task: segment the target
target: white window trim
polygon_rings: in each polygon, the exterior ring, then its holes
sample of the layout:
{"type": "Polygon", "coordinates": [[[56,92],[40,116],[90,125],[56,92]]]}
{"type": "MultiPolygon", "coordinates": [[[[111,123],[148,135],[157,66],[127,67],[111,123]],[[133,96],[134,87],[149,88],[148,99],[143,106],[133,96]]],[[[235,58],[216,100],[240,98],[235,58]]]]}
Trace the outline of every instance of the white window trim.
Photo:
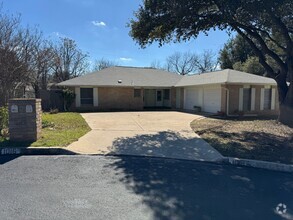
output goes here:
{"type": "Polygon", "coordinates": [[[243,88],[240,88],[239,91],[239,111],[242,111],[243,109],[243,88]]]}
{"type": "Polygon", "coordinates": [[[95,98],[94,95],[95,94],[94,91],[95,88],[90,86],[82,86],[80,87],[79,88],[79,107],[81,107],[81,99],[80,90],[81,88],[85,88],[86,90],[86,88],[91,89],[93,89],[93,104],[92,106],[94,106],[95,99],[94,98],[95,98]]]}
{"type": "Polygon", "coordinates": [[[249,110],[254,111],[255,109],[255,97],[256,89],[255,88],[251,88],[251,109],[249,110]]]}
{"type": "Polygon", "coordinates": [[[275,105],[276,93],[276,89],[274,88],[272,88],[271,91],[272,92],[271,97],[271,110],[275,110],[275,105]]]}
{"type": "Polygon", "coordinates": [[[260,110],[264,110],[264,88],[261,88],[260,101],[260,110]]]}
{"type": "Polygon", "coordinates": [[[96,88],[93,88],[93,97],[94,101],[93,99],[94,103],[93,102],[94,106],[94,107],[98,107],[99,104],[98,99],[98,88],[94,87],[96,88]]]}
{"type": "Polygon", "coordinates": [[[80,97],[80,87],[75,87],[75,92],[76,96],[75,100],[76,98],[76,107],[80,107],[81,106],[80,97]]]}

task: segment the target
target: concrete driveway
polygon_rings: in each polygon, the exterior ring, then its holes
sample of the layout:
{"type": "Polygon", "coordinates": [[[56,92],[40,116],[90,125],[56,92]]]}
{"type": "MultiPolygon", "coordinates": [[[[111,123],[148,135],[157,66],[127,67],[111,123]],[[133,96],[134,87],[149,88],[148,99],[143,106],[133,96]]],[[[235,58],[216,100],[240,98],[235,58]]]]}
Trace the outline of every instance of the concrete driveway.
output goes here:
{"type": "Polygon", "coordinates": [[[193,114],[171,111],[161,112],[163,111],[148,112],[125,112],[91,113],[86,113],[82,115],[92,130],[77,141],[68,146],[67,149],[77,153],[88,154],[106,154],[129,155],[136,155],[162,157],[208,161],[216,161],[221,159],[222,155],[218,152],[191,130],[190,126],[190,122],[203,116],[193,114]]]}

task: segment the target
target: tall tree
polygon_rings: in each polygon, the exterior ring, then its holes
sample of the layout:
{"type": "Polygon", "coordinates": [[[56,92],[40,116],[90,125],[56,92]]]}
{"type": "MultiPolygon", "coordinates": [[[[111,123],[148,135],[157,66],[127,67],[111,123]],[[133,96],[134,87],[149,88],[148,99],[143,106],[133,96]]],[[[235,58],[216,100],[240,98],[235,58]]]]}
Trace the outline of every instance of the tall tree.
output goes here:
{"type": "Polygon", "coordinates": [[[36,97],[40,97],[40,90],[47,90],[50,75],[52,74],[53,63],[54,59],[54,53],[53,48],[50,42],[46,41],[42,41],[37,45],[36,45],[34,53],[34,63],[32,67],[31,76],[31,84],[34,89],[36,97]]]}
{"type": "Polygon", "coordinates": [[[0,15],[0,105],[4,105],[7,104],[9,98],[15,97],[16,91],[24,86],[28,85],[30,80],[30,71],[29,67],[32,60],[32,48],[31,46],[35,40],[30,33],[29,29],[25,29],[20,26],[20,16],[7,15],[2,13],[0,15]]]}
{"type": "Polygon", "coordinates": [[[82,75],[88,71],[89,64],[87,59],[88,55],[79,49],[75,41],[71,39],[67,38],[60,38],[60,39],[59,43],[55,46],[54,51],[53,73],[54,81],[57,82],[61,82],[82,75]]]}
{"type": "Polygon", "coordinates": [[[166,42],[188,40],[193,37],[197,37],[202,32],[207,34],[210,29],[218,28],[221,30],[236,31],[250,46],[266,71],[268,77],[274,78],[277,83],[280,107],[279,121],[280,121],[293,127],[293,43],[292,39],[293,31],[293,18],[292,13],[293,7],[292,0],[253,0],[249,1],[245,0],[188,0],[184,1],[174,0],[145,0],[143,4],[135,14],[136,18],[130,21],[131,32],[131,36],[143,47],[156,41],[161,45],[166,42]],[[268,58],[273,60],[277,66],[277,70],[268,62],[268,58]],[[290,81],[288,85],[286,80],[290,81]]]}
{"type": "Polygon", "coordinates": [[[255,56],[252,49],[248,43],[239,35],[235,35],[237,36],[229,40],[228,41],[220,51],[219,58],[220,64],[222,69],[233,69],[233,65],[237,62],[244,63],[249,57],[254,56],[255,56]]]}
{"type": "Polygon", "coordinates": [[[197,72],[202,73],[207,72],[211,72],[217,70],[218,66],[218,60],[216,54],[211,50],[205,50],[205,51],[197,56],[197,61],[196,59],[195,65],[197,69],[197,72]]]}
{"type": "Polygon", "coordinates": [[[151,68],[160,69],[165,70],[165,67],[163,66],[162,65],[160,61],[160,60],[155,59],[155,60],[152,61],[150,65],[151,68]]]}
{"type": "Polygon", "coordinates": [[[166,62],[166,68],[167,70],[172,72],[176,72],[181,75],[185,75],[195,71],[196,69],[196,62],[198,58],[197,58],[196,54],[194,54],[190,52],[181,53],[179,52],[175,52],[175,53],[167,57],[166,62]]]}
{"type": "Polygon", "coordinates": [[[203,53],[199,54],[188,52],[183,53],[179,52],[175,52],[167,57],[163,66],[159,60],[155,60],[151,63],[151,67],[177,73],[181,75],[184,75],[192,73],[202,73],[216,70],[218,66],[218,61],[217,63],[216,54],[212,52],[214,51],[209,50],[205,50],[203,53]]]}
{"type": "Polygon", "coordinates": [[[261,64],[260,64],[251,47],[240,35],[235,35],[237,36],[229,40],[228,41],[220,51],[219,56],[219,62],[222,69],[226,69],[228,68],[255,74],[258,75],[264,76],[265,74],[265,70],[261,64]]]}
{"type": "Polygon", "coordinates": [[[113,61],[103,58],[97,60],[95,60],[94,64],[93,71],[99,71],[106,68],[113,66],[117,66],[118,64],[117,62],[113,61]]]}

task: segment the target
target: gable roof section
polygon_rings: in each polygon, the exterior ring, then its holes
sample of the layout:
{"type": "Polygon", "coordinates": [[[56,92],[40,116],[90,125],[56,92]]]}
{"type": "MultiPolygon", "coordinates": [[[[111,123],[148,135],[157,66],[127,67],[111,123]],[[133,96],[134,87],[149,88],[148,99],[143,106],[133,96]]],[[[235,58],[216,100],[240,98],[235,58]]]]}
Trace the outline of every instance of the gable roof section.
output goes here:
{"type": "Polygon", "coordinates": [[[62,82],[57,85],[62,86],[102,86],[137,87],[171,87],[175,85],[183,76],[165,71],[152,68],[125,67],[114,66],[116,67],[111,67],[75,78],[62,82]],[[121,81],[121,83],[118,82],[121,81]]]}
{"type": "Polygon", "coordinates": [[[200,85],[217,84],[262,84],[275,85],[276,83],[273,79],[265,77],[238,71],[229,69],[225,69],[225,70],[218,71],[205,73],[201,74],[197,74],[186,76],[185,76],[177,83],[176,83],[175,87],[192,86],[200,85]]]}

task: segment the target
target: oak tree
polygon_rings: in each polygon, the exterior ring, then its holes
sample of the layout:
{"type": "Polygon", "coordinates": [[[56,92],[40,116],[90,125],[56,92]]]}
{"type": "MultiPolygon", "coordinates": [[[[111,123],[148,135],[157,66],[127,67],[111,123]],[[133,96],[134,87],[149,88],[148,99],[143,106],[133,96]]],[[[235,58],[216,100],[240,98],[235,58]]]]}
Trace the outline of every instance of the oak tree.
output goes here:
{"type": "Polygon", "coordinates": [[[293,31],[293,15],[292,17],[293,5],[292,0],[195,0],[187,0],[183,1],[175,0],[145,0],[135,13],[135,18],[130,21],[131,30],[130,35],[143,47],[156,41],[161,45],[172,41],[176,42],[185,41],[198,36],[202,32],[206,34],[212,29],[217,29],[237,32],[250,46],[264,68],[268,76],[277,81],[280,107],[279,121],[289,125],[293,126],[293,43],[292,39],[293,31]],[[277,66],[277,70],[267,61],[271,58],[277,66]],[[276,53],[277,50],[282,53],[276,53]]]}

